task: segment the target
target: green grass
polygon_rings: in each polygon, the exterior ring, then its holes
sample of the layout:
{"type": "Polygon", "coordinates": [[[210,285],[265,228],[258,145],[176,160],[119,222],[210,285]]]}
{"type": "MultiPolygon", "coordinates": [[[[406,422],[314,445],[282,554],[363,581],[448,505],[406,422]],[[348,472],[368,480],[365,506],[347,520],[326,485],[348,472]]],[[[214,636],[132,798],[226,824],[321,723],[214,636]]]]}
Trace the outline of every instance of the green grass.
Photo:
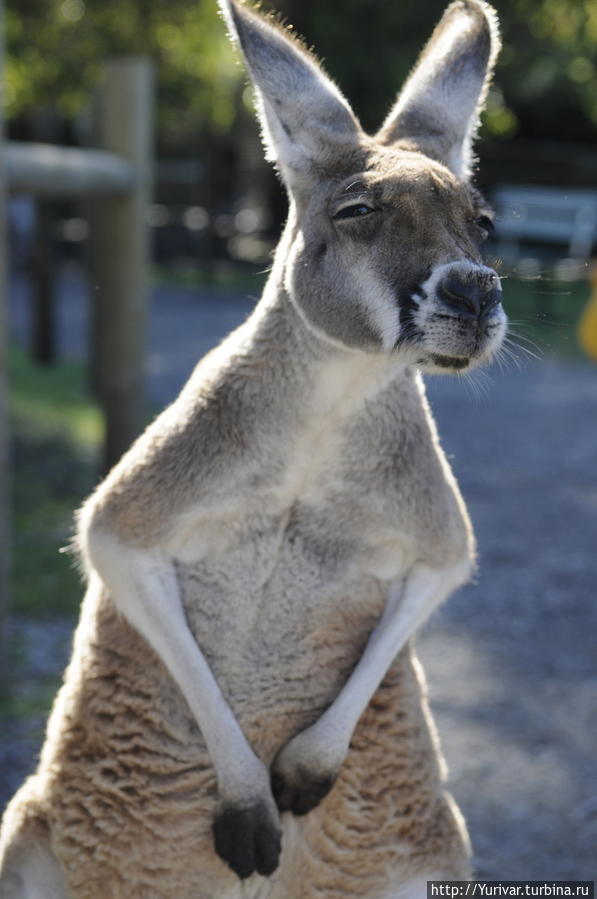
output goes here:
{"type": "Polygon", "coordinates": [[[33,365],[21,351],[11,350],[9,367],[11,421],[13,450],[13,484],[11,601],[14,612],[35,616],[46,616],[75,613],[82,594],[81,582],[70,555],[58,551],[69,543],[72,532],[73,512],[92,488],[96,475],[96,461],[102,430],[100,411],[85,393],[85,369],[77,363],[62,363],[50,368],[40,368],[33,365]]]}
{"type": "Polygon", "coordinates": [[[185,267],[181,266],[174,268],[159,266],[154,266],[151,274],[152,282],[157,285],[165,287],[185,287],[197,290],[204,290],[212,293],[232,293],[256,297],[260,296],[268,275],[265,265],[260,267],[247,265],[243,267],[227,266],[221,269],[217,269],[208,277],[195,265],[191,264],[185,267]]]}
{"type": "MultiPolygon", "coordinates": [[[[508,278],[503,281],[504,305],[511,323],[511,331],[514,341],[540,357],[553,356],[566,360],[580,360],[583,356],[576,334],[577,324],[582,310],[590,295],[590,284],[585,281],[559,281],[547,278],[532,280],[517,280],[508,278]]],[[[517,351],[520,358],[526,355],[524,351],[517,351]]]]}
{"type": "Polygon", "coordinates": [[[79,362],[63,362],[47,368],[33,365],[24,352],[17,349],[11,349],[9,365],[11,408],[17,435],[54,438],[58,435],[75,445],[85,454],[95,451],[101,438],[102,424],[98,408],[90,399],[85,387],[86,369],[79,362]]]}
{"type": "Polygon", "coordinates": [[[0,695],[0,719],[23,719],[40,718],[39,736],[42,737],[44,723],[61,683],[61,677],[58,675],[53,677],[49,676],[24,679],[20,678],[19,683],[11,685],[12,689],[3,691],[0,695]]]}

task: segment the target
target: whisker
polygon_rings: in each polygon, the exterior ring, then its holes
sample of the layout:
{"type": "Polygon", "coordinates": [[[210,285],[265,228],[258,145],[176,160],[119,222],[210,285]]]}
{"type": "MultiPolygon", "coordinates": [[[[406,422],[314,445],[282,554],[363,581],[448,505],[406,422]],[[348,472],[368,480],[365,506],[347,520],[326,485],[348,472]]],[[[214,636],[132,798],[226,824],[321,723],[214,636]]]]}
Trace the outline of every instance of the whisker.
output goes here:
{"type": "Polygon", "coordinates": [[[497,355],[497,358],[501,359],[505,365],[507,371],[508,363],[513,367],[520,369],[522,368],[521,360],[510,344],[506,344],[506,340],[500,348],[497,355]]]}
{"type": "Polygon", "coordinates": [[[527,347],[506,337],[502,346],[503,351],[512,357],[520,365],[521,361],[518,352],[524,353],[528,356],[540,361],[543,357],[543,352],[541,348],[537,347],[541,355],[534,352],[527,347]]]}
{"type": "Polygon", "coordinates": [[[512,325],[518,328],[520,327],[523,328],[531,329],[535,327],[534,323],[530,320],[517,319],[513,319],[509,317],[508,320],[509,332],[512,325]]]}
{"type": "Polygon", "coordinates": [[[508,369],[508,364],[506,364],[510,361],[506,359],[503,353],[501,348],[494,354],[493,361],[497,366],[502,374],[507,373],[508,369]]]}
{"type": "Polygon", "coordinates": [[[477,369],[471,372],[459,372],[458,376],[461,380],[470,396],[477,402],[479,402],[487,399],[489,395],[489,385],[491,382],[491,376],[485,371],[481,369],[477,369]]]}
{"type": "Polygon", "coordinates": [[[541,354],[543,354],[543,348],[538,344],[525,335],[519,334],[511,329],[510,329],[506,338],[509,342],[521,347],[522,348],[521,344],[518,343],[518,341],[523,341],[527,344],[532,347],[536,350],[541,354]]]}
{"type": "Polygon", "coordinates": [[[548,296],[552,297],[561,296],[571,296],[574,291],[568,290],[562,290],[552,291],[548,290],[544,291],[535,290],[535,295],[540,296],[548,296]]]}
{"type": "Polygon", "coordinates": [[[523,344],[517,341],[525,339],[525,338],[514,335],[512,336],[518,339],[514,339],[508,335],[505,339],[506,344],[513,349],[521,350],[536,359],[540,359],[545,355],[542,347],[527,339],[527,342],[538,352],[536,353],[523,344]]]}

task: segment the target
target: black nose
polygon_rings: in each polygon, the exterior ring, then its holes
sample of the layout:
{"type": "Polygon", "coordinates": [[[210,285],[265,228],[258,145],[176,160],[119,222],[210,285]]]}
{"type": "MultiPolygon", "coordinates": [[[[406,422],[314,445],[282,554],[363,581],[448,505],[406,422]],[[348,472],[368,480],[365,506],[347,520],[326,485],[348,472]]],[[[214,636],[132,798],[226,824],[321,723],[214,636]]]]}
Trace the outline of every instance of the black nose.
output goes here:
{"type": "Polygon", "coordinates": [[[498,276],[494,274],[483,274],[479,276],[474,276],[468,271],[465,276],[452,271],[438,284],[438,294],[443,302],[462,317],[477,318],[488,316],[501,302],[502,293],[498,276]]]}

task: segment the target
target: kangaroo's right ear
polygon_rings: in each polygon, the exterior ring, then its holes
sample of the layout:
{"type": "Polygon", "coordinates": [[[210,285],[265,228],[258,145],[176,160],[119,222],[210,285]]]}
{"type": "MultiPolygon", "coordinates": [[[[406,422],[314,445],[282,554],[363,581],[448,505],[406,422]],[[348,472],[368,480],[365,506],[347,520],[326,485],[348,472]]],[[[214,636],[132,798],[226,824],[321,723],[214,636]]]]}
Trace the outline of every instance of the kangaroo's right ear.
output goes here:
{"type": "Polygon", "coordinates": [[[473,140],[500,44],[497,16],[492,7],[483,0],[453,0],[440,21],[402,90],[377,138],[388,144],[403,138],[410,139],[425,152],[443,162],[460,177],[467,178],[470,174],[473,140]]]}
{"type": "Polygon", "coordinates": [[[315,165],[320,166],[332,161],[344,147],[353,146],[360,131],[360,126],[348,103],[330,79],[326,76],[313,56],[297,41],[279,27],[236,0],[218,0],[232,39],[240,46],[256,91],[257,104],[267,158],[277,164],[285,180],[291,184],[296,176],[304,175],[315,165]]]}

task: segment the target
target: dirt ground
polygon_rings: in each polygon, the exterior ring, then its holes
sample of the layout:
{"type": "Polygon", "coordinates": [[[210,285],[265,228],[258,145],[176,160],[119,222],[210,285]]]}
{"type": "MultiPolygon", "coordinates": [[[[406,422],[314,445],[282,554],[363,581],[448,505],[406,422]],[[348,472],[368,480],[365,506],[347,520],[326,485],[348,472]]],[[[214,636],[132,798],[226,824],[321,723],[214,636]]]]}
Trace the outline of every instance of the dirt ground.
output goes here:
{"type": "MultiPolygon", "coordinates": [[[[481,395],[462,379],[429,379],[428,389],[443,441],[470,509],[479,541],[479,573],[475,583],[460,591],[434,618],[417,641],[428,677],[433,710],[449,765],[451,788],[466,817],[474,847],[477,876],[486,879],[594,879],[597,864],[597,366],[541,360],[481,378],[481,395]]],[[[147,379],[154,402],[163,404],[174,396],[196,359],[251,309],[243,298],[195,297],[190,291],[154,291],[147,379]]],[[[0,739],[0,809],[31,766],[39,745],[39,718],[8,725],[0,739]]],[[[12,621],[13,634],[25,644],[29,673],[59,670],[67,654],[70,622],[57,622],[48,628],[33,622],[12,621]]],[[[74,283],[62,290],[63,349],[77,356],[84,353],[85,313],[74,283]]],[[[22,339],[26,325],[26,308],[14,292],[13,335],[22,339]]]]}
{"type": "Polygon", "coordinates": [[[433,381],[428,387],[443,439],[467,501],[479,540],[479,573],[477,582],[461,591],[437,614],[418,642],[429,680],[432,704],[450,767],[452,788],[469,823],[478,875],[490,879],[594,879],[597,856],[597,367],[565,365],[544,361],[494,377],[483,400],[473,401],[456,381],[433,381]]]}

